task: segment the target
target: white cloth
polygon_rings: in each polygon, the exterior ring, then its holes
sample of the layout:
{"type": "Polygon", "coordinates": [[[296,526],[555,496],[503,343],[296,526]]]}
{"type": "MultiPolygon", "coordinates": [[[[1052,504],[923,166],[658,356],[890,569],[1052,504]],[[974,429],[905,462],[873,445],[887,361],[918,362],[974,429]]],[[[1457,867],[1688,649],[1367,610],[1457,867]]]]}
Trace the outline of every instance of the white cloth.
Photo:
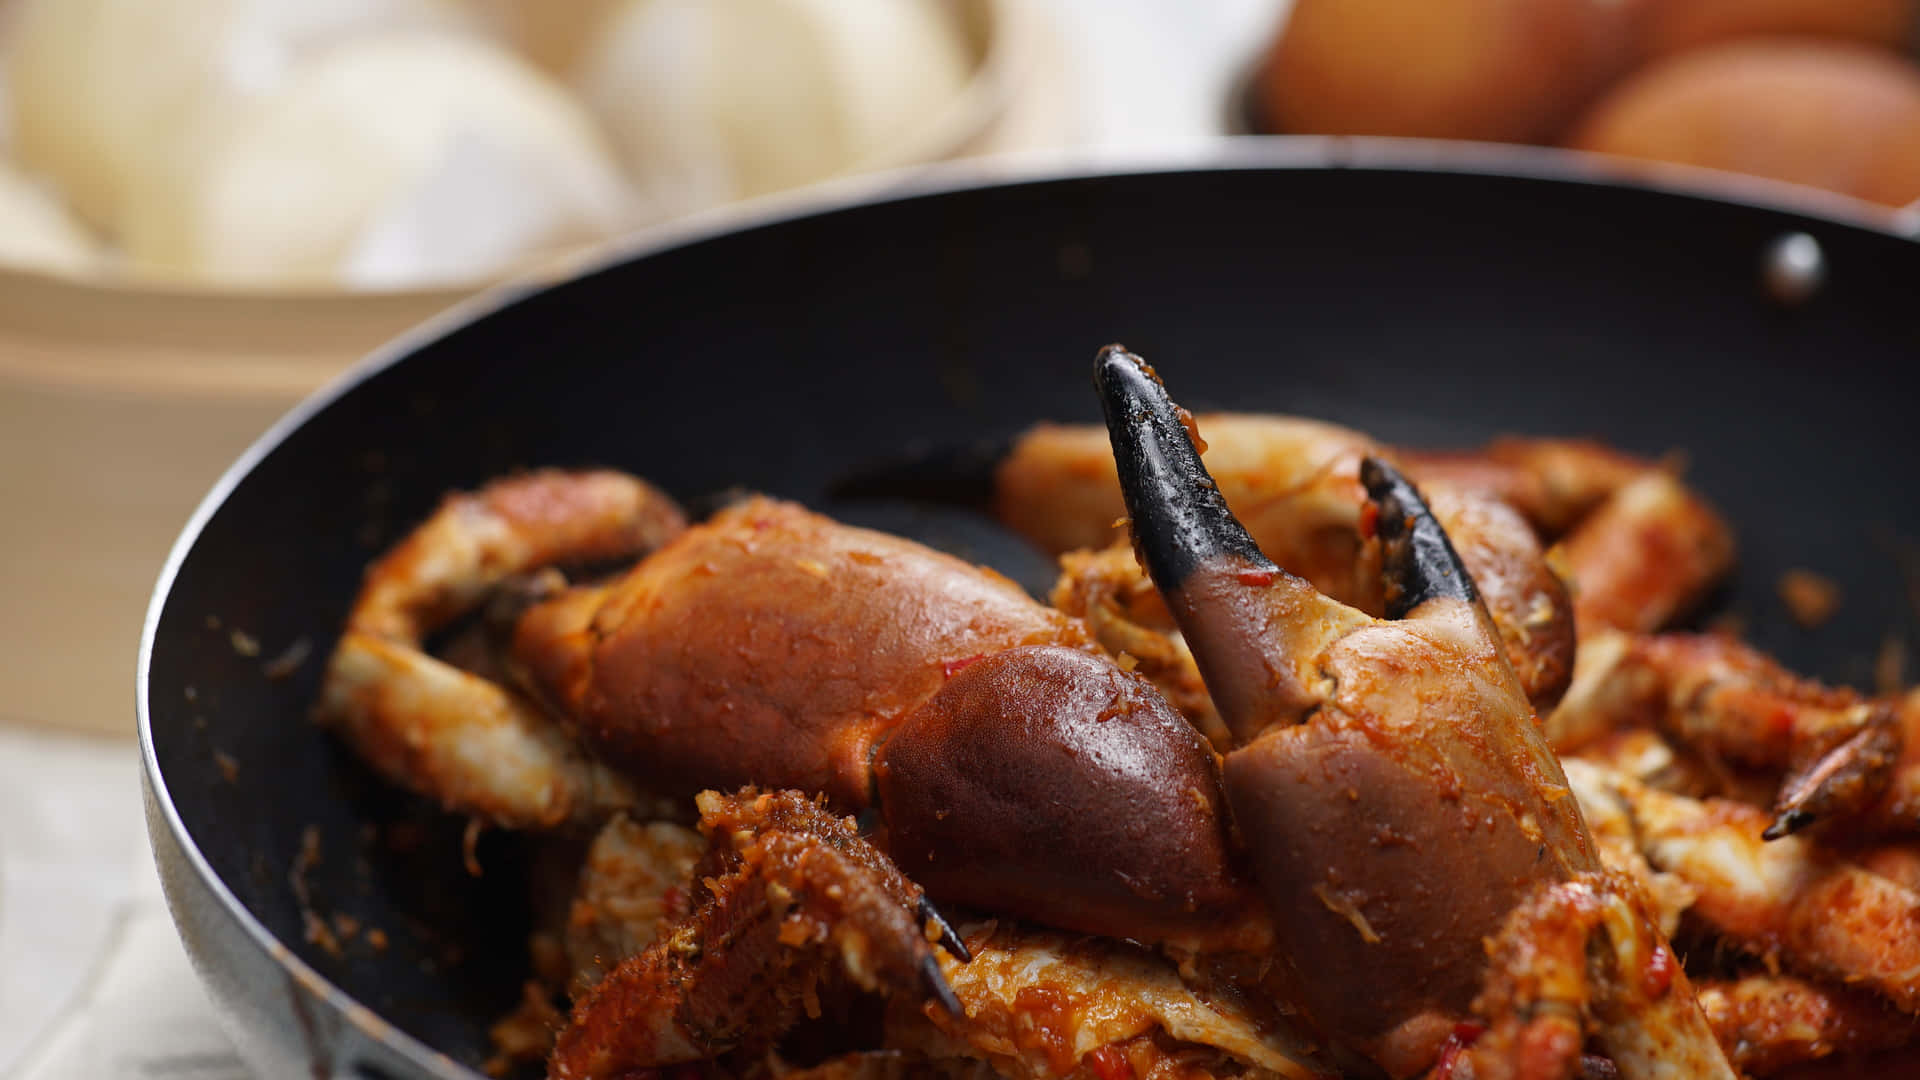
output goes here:
{"type": "Polygon", "coordinates": [[[141,858],[127,902],[120,905],[105,944],[105,956],[75,1002],[25,1057],[17,1080],[152,1080],[254,1080],[220,1026],[186,955],[165,904],[150,859],[141,858]]]}
{"type": "Polygon", "coordinates": [[[25,1080],[251,1080],[220,1028],[171,922],[149,852],[140,802],[137,746],[133,741],[0,726],[0,1075],[25,1080]]]}
{"type": "Polygon", "coordinates": [[[16,1067],[60,1016],[69,1014],[98,974],[105,948],[132,905],[136,867],[148,860],[140,805],[136,747],[130,741],[0,727],[0,1073],[16,1067]]]}

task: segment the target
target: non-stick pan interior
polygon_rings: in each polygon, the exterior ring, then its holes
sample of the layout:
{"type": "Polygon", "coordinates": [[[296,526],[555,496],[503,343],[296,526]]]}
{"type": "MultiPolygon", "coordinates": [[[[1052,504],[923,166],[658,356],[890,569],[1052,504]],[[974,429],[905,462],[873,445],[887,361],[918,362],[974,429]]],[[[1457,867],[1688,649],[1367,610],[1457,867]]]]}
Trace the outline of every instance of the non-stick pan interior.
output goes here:
{"type": "Polygon", "coordinates": [[[825,485],[852,466],[915,448],[1006,436],[1037,419],[1096,420],[1089,370],[1096,347],[1117,340],[1150,358],[1187,406],[1305,413],[1355,425],[1402,444],[1468,444],[1502,432],[1599,434],[1635,452],[1685,454],[1691,478],[1740,528],[1742,570],[1718,608],[1738,614],[1757,643],[1813,674],[1865,684],[1882,640],[1916,628],[1901,557],[1920,537],[1911,471],[1920,458],[1908,373],[1920,351],[1920,250],[1901,238],[1774,212],[1622,187],[1406,170],[1233,169],[1046,181],[937,194],[794,219],[640,258],[522,300],[458,328],[361,381],[288,435],[235,484],[180,564],[152,635],[149,713],[164,788],[206,860],[260,922],[329,980],[430,1045],[470,1064],[487,1057],[486,1025],[515,999],[525,968],[524,852],[507,836],[480,839],[478,878],[462,869],[460,826],[375,782],[307,718],[323,662],[367,559],[448,491],[524,466],[606,464],[636,471],[683,497],[745,486],[799,499],[963,552],[1039,586],[1047,564],[981,520],[956,510],[824,503],[825,485]],[[1782,308],[1761,287],[1762,252],[1794,228],[1814,235],[1828,260],[1827,284],[1800,307],[1782,308]],[[1792,566],[1836,578],[1846,599],[1832,624],[1808,631],[1788,620],[1773,585],[1792,566]]]}

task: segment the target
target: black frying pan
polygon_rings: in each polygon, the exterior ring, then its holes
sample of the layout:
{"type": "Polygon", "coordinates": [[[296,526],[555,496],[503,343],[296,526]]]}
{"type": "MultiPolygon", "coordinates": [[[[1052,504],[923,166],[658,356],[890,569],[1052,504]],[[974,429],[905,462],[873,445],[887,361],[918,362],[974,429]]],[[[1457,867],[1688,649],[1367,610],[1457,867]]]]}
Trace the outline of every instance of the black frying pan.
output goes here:
{"type": "Polygon", "coordinates": [[[1189,407],[1301,412],[1356,425],[1398,444],[1467,445],[1501,432],[1598,434],[1639,453],[1685,452],[1693,479],[1741,528],[1742,568],[1720,605],[1744,617],[1757,644],[1822,677],[1864,684],[1883,636],[1917,629],[1897,553],[1920,539],[1912,367],[1920,352],[1920,248],[1869,217],[1824,217],[1583,178],[1559,155],[1312,140],[1241,147],[1206,167],[939,187],[801,216],[767,212],[748,226],[641,251],[552,288],[477,304],[394,347],[275,428],[218,486],[188,527],[159,582],[141,650],[140,701],[152,834],[164,880],[189,950],[261,1075],[460,1076],[488,1055],[485,1027],[514,1001],[524,968],[526,854],[510,835],[482,839],[478,880],[460,870],[460,826],[385,788],[307,719],[323,660],[369,555],[430,509],[440,494],[525,465],[597,463],[626,467],[690,498],[739,484],[798,499],[990,562],[1033,585],[1047,580],[1047,565],[981,519],[961,510],[827,501],[829,484],[855,466],[918,448],[1008,436],[1037,419],[1097,420],[1089,370],[1096,347],[1118,339],[1152,360],[1189,407]],[[1762,287],[1764,255],[1783,233],[1806,231],[1825,255],[1825,286],[1786,306],[1762,287]],[[1837,578],[1847,599],[1835,623],[1809,632],[1787,619],[1772,584],[1795,565],[1837,578]],[[287,675],[268,677],[262,663],[303,641],[313,653],[287,675]],[[305,909],[336,922],[337,953],[302,923],[305,909]],[[257,657],[234,648],[234,630],[261,643],[257,657]]]}

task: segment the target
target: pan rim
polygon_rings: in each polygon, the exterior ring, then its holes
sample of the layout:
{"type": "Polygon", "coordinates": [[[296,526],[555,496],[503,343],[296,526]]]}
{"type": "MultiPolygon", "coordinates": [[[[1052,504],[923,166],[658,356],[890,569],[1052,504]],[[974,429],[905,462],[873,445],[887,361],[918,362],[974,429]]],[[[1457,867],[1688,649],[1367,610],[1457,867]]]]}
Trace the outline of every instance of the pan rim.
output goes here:
{"type": "Polygon", "coordinates": [[[150,705],[153,650],[160,622],[180,570],[208,525],[240,484],[296,431],[365,381],[432,342],[539,292],[637,260],[729,235],[839,211],[994,188],[1168,173],[1334,171],[1459,174],[1641,191],[1792,216],[1833,227],[1861,230],[1911,242],[1920,239],[1920,204],[1899,210],[1778,181],[1682,165],[1636,161],[1546,147],[1365,136],[1226,136],[1141,149],[1077,149],[1037,151],[914,167],[836,180],[796,192],[771,195],[637,231],[585,253],[470,295],[355,361],[276,420],[225,469],[189,515],[162,564],[143,616],[135,670],[136,717],[142,776],[151,793],[150,828],[165,827],[197,881],[255,946],[272,957],[301,988],[318,996],[346,1022],[430,1076],[451,1080],[477,1080],[479,1074],[384,1020],[300,958],[226,886],[181,817],[157,758],[150,705]]]}

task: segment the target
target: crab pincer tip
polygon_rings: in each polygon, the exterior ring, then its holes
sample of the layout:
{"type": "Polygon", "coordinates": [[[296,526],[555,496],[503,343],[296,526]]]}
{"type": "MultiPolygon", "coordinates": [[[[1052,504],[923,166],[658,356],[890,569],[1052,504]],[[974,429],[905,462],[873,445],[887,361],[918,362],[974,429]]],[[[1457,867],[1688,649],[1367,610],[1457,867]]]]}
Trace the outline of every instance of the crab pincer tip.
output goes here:
{"type": "Polygon", "coordinates": [[[931,921],[938,935],[937,940],[950,954],[963,963],[971,961],[973,955],[953,927],[923,894],[917,903],[917,913],[923,924],[931,921]]]}
{"type": "Polygon", "coordinates": [[[1773,841],[1793,834],[1812,824],[1816,819],[1815,815],[1807,810],[1798,808],[1790,808],[1781,811],[1763,831],[1761,835],[1764,841],[1773,841]]]}
{"type": "Polygon", "coordinates": [[[1478,591],[1445,532],[1413,484],[1394,467],[1378,457],[1367,456],[1360,465],[1360,480],[1379,511],[1377,529],[1383,544],[1383,571],[1388,583],[1387,617],[1400,619],[1428,600],[1444,597],[1477,603],[1478,591]]]}
{"type": "Polygon", "coordinates": [[[1172,401],[1158,375],[1141,358],[1118,345],[1108,345],[1097,354],[1094,382],[1100,397],[1135,542],[1153,580],[1163,589],[1177,589],[1201,564],[1219,556],[1232,556],[1253,567],[1274,568],[1233,515],[1204,465],[1189,431],[1190,418],[1172,401]]]}
{"type": "Polygon", "coordinates": [[[920,970],[923,983],[928,995],[949,1015],[957,1019],[966,1016],[963,1007],[941,971],[935,955],[930,952],[924,955],[920,963],[920,970]]]}
{"type": "Polygon", "coordinates": [[[1808,762],[1793,769],[1783,781],[1774,804],[1775,818],[1761,836],[1769,841],[1796,833],[1822,820],[1852,815],[1878,799],[1886,790],[1902,752],[1903,737],[1897,715],[1889,704],[1881,702],[1870,705],[1857,719],[1858,729],[1808,762]]]}

